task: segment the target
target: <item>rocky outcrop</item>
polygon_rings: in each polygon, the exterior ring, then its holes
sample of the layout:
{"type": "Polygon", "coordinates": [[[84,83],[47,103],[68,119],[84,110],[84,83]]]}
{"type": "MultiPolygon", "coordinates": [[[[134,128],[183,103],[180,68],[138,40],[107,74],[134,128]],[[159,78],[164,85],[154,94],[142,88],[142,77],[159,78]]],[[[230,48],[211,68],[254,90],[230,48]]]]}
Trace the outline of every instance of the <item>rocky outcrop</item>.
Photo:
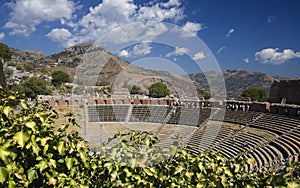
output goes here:
{"type": "MultiPolygon", "coordinates": [[[[239,96],[243,91],[249,87],[258,87],[265,88],[268,93],[269,93],[270,87],[274,80],[282,79],[281,78],[257,72],[250,72],[243,70],[237,69],[235,70],[229,70],[222,72],[225,81],[227,96],[229,98],[235,98],[239,96]]],[[[207,73],[190,74],[191,79],[196,83],[209,90],[209,86],[207,80],[207,76],[214,77],[213,74],[218,74],[220,73],[211,72],[207,73]]],[[[215,77],[218,78],[216,75],[215,77]]]]}

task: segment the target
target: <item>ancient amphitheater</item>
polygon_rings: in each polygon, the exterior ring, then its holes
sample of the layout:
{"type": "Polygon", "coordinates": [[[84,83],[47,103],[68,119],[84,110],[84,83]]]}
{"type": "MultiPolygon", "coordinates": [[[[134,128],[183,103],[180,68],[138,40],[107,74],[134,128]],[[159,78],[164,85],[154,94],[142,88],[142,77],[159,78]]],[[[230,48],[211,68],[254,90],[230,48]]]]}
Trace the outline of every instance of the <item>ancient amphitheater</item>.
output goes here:
{"type": "Polygon", "coordinates": [[[246,153],[247,157],[256,159],[256,164],[250,168],[264,169],[269,167],[274,168],[289,161],[299,161],[298,157],[300,153],[300,120],[299,116],[290,116],[271,113],[249,111],[237,110],[225,110],[225,108],[195,107],[174,106],[162,105],[118,105],[87,105],[87,125],[84,130],[87,140],[94,146],[105,141],[117,131],[139,130],[144,131],[151,131],[156,133],[160,140],[158,144],[163,147],[167,147],[175,141],[180,140],[185,147],[192,153],[196,155],[198,153],[205,150],[217,151],[227,158],[233,158],[239,154],[246,153]],[[173,137],[180,134],[180,139],[173,137]]]}

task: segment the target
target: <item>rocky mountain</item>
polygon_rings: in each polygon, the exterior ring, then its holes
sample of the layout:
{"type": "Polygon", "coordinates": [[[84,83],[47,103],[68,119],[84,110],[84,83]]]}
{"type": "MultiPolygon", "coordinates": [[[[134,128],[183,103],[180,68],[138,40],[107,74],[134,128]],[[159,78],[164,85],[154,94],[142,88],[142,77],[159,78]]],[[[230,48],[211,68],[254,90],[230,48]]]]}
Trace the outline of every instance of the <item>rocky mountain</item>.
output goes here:
{"type": "MultiPolygon", "coordinates": [[[[246,88],[251,87],[260,87],[265,88],[268,93],[269,93],[270,87],[274,80],[280,80],[281,78],[257,72],[250,72],[243,70],[238,69],[234,70],[227,70],[223,72],[223,76],[225,81],[227,96],[229,98],[235,98],[241,94],[246,88]]],[[[210,72],[210,73],[203,74],[205,73],[191,74],[189,75],[192,80],[197,84],[198,84],[207,89],[209,89],[209,85],[207,79],[206,80],[207,75],[212,75],[218,73],[210,72]]]]}
{"type": "MultiPolygon", "coordinates": [[[[138,85],[145,92],[147,92],[147,87],[152,83],[160,81],[166,83],[171,89],[178,94],[188,93],[181,87],[190,88],[191,79],[196,86],[197,90],[210,90],[206,77],[208,76],[212,78],[218,73],[211,72],[207,73],[190,74],[189,77],[183,77],[162,71],[150,70],[146,70],[141,67],[137,67],[115,56],[100,46],[90,43],[83,43],[64,49],[62,52],[48,56],[44,55],[41,51],[35,50],[31,50],[23,51],[15,49],[12,49],[12,61],[31,66],[36,70],[46,68],[50,68],[56,70],[62,70],[68,73],[72,78],[75,77],[74,81],[76,84],[91,85],[105,85],[112,84],[121,87],[125,87],[134,85],[138,85]]],[[[223,72],[228,98],[235,98],[241,94],[243,90],[249,87],[263,87],[268,91],[273,81],[281,78],[257,72],[250,72],[243,70],[228,70],[223,72]]],[[[195,92],[191,90],[190,92],[195,92]]]]}
{"type": "Polygon", "coordinates": [[[64,66],[70,68],[74,68],[79,64],[82,57],[91,47],[94,44],[90,43],[82,43],[84,44],[79,44],[65,49],[57,54],[53,54],[49,56],[44,55],[40,50],[29,50],[23,51],[16,49],[11,48],[12,54],[12,61],[30,65],[36,68],[37,70],[38,68],[51,67],[64,66]]]}

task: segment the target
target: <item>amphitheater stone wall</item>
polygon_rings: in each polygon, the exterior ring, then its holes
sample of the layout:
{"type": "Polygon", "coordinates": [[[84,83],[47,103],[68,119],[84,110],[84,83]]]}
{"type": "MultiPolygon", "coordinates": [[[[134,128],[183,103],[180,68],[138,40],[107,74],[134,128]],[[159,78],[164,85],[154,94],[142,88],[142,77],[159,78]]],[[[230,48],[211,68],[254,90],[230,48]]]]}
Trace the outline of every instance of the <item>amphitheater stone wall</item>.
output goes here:
{"type": "Polygon", "coordinates": [[[166,98],[157,99],[149,98],[151,99],[114,98],[104,99],[94,98],[84,99],[81,97],[77,97],[71,98],[73,97],[53,96],[38,96],[38,103],[47,103],[54,107],[59,106],[79,106],[87,104],[88,105],[131,105],[129,104],[138,105],[171,105],[175,102],[180,102],[180,104],[185,106],[194,108],[203,107],[210,107],[225,108],[226,104],[230,104],[238,107],[237,110],[248,111],[248,110],[253,111],[266,113],[269,112],[283,115],[296,116],[300,116],[300,105],[293,105],[277,103],[259,102],[234,101],[211,101],[207,100],[203,101],[188,100],[180,101],[174,99],[170,99],[166,98]]]}
{"type": "Polygon", "coordinates": [[[300,79],[297,79],[293,80],[286,80],[276,81],[271,85],[270,92],[270,96],[269,100],[271,103],[275,103],[290,104],[300,105],[300,79]]]}

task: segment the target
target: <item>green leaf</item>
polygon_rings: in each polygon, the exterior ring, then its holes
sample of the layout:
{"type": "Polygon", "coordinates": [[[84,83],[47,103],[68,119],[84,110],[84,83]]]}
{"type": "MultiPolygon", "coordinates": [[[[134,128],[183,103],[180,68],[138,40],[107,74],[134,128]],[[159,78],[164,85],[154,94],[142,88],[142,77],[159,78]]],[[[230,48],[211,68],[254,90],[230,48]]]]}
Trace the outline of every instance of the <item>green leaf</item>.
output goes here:
{"type": "Polygon", "coordinates": [[[43,153],[46,154],[49,148],[49,145],[48,144],[44,146],[43,153]]]}
{"type": "Polygon", "coordinates": [[[57,149],[60,155],[62,155],[64,153],[65,149],[65,145],[63,141],[60,141],[57,146],[57,149]]]}
{"type": "Polygon", "coordinates": [[[65,161],[66,165],[69,171],[73,166],[73,158],[69,158],[67,157],[65,161]]]}
{"type": "Polygon", "coordinates": [[[35,130],[36,123],[33,121],[29,121],[31,122],[26,122],[25,125],[33,130],[35,130]]]}
{"type": "Polygon", "coordinates": [[[56,161],[52,159],[50,159],[50,163],[52,167],[53,166],[54,168],[58,167],[56,165],[56,161]]]}
{"type": "Polygon", "coordinates": [[[13,179],[10,179],[8,184],[8,188],[15,188],[16,187],[16,183],[15,182],[13,179]]]}
{"type": "Polygon", "coordinates": [[[7,179],[8,178],[8,174],[9,174],[7,169],[3,167],[0,167],[0,183],[4,183],[7,179]]]}
{"type": "Polygon", "coordinates": [[[36,143],[33,143],[32,146],[33,153],[37,155],[38,157],[40,149],[36,143]]]}
{"type": "Polygon", "coordinates": [[[80,185],[80,188],[89,188],[89,186],[87,185],[80,185]]]}
{"type": "Polygon", "coordinates": [[[34,181],[33,180],[37,179],[38,177],[38,175],[36,171],[37,170],[31,169],[29,170],[28,171],[28,179],[30,183],[34,181]]]}
{"type": "Polygon", "coordinates": [[[14,141],[15,139],[17,143],[18,144],[23,148],[28,140],[30,139],[30,134],[29,136],[28,132],[27,132],[20,131],[16,133],[14,137],[14,141]]]}
{"type": "Polygon", "coordinates": [[[153,176],[153,173],[149,170],[151,169],[145,168],[144,170],[148,176],[153,176]]]}
{"type": "Polygon", "coordinates": [[[171,145],[170,148],[170,155],[173,156],[175,155],[177,151],[177,147],[173,145],[171,145]]]}
{"type": "Polygon", "coordinates": [[[39,167],[40,172],[41,172],[48,167],[48,163],[45,161],[41,161],[36,165],[37,167],[38,169],[39,167]]]}
{"type": "Polygon", "coordinates": [[[7,157],[11,155],[13,153],[11,151],[5,148],[4,150],[4,148],[0,148],[0,159],[1,159],[5,162],[7,163],[7,159],[8,161],[7,157]]]}
{"type": "Polygon", "coordinates": [[[21,100],[21,105],[23,109],[29,109],[25,99],[21,99],[20,102],[21,100]]]}
{"type": "Polygon", "coordinates": [[[299,185],[298,183],[294,181],[292,182],[287,183],[287,188],[299,188],[300,187],[300,183],[299,185]]]}
{"type": "Polygon", "coordinates": [[[3,109],[3,113],[8,117],[10,113],[13,109],[13,107],[7,106],[6,105],[3,109]]]}
{"type": "Polygon", "coordinates": [[[12,95],[11,94],[8,98],[8,99],[15,100],[16,98],[16,96],[12,95]]]}
{"type": "Polygon", "coordinates": [[[149,139],[147,139],[146,142],[146,146],[149,147],[151,143],[149,139]]]}

